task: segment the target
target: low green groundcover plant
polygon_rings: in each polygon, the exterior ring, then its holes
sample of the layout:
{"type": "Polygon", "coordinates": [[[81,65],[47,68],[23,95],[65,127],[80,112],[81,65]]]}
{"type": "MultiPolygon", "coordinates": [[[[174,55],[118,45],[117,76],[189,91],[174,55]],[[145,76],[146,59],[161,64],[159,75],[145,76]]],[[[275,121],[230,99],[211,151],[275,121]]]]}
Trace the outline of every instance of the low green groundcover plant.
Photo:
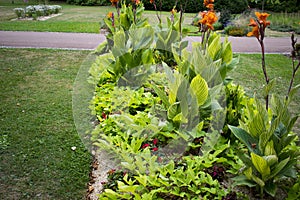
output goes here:
{"type": "MultiPolygon", "coordinates": [[[[108,173],[108,181],[103,184],[105,190],[99,195],[99,199],[237,199],[254,198],[273,199],[281,191],[280,198],[295,199],[299,198],[299,174],[297,170],[297,163],[299,159],[299,147],[295,144],[298,140],[297,134],[291,131],[298,117],[290,114],[288,106],[299,86],[293,87],[287,96],[282,97],[273,95],[268,110],[258,100],[246,96],[242,87],[234,84],[227,74],[238,66],[239,58],[233,56],[230,43],[226,40],[222,42],[220,35],[212,32],[212,26],[216,19],[212,5],[213,1],[204,1],[209,9],[200,22],[203,41],[194,43],[188,51],[188,44],[184,39],[185,33],[181,27],[183,12],[172,12],[165,29],[159,24],[155,27],[151,27],[146,20],[142,19],[143,5],[138,0],[128,7],[122,0],[120,9],[117,1],[113,1],[118,13],[109,13],[105,21],[109,31],[106,41],[97,49],[98,57],[90,69],[89,82],[95,85],[95,91],[90,107],[97,120],[95,128],[91,134],[91,140],[100,148],[106,150],[119,165],[118,169],[111,169],[108,173]]],[[[293,67],[295,72],[300,64],[293,67]]],[[[270,91],[267,86],[267,96],[270,91]]]]}

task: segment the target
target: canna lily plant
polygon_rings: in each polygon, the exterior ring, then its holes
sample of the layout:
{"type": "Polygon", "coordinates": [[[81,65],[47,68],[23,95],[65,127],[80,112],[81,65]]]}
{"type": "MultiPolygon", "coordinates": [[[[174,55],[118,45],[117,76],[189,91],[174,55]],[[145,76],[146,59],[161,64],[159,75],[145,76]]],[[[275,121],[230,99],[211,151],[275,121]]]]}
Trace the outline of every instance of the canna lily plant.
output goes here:
{"type": "Polygon", "coordinates": [[[204,6],[210,10],[201,12],[201,17],[203,18],[198,21],[198,25],[200,26],[200,30],[203,34],[202,35],[202,45],[203,45],[207,42],[210,35],[211,30],[214,30],[213,25],[218,19],[214,10],[214,0],[204,0],[204,6]]]}
{"type": "Polygon", "coordinates": [[[297,178],[297,173],[295,167],[299,158],[299,148],[292,144],[297,141],[297,134],[292,132],[292,128],[297,120],[298,116],[292,116],[288,109],[288,101],[284,101],[280,97],[273,95],[271,99],[271,107],[268,113],[258,101],[249,101],[246,107],[244,121],[239,121],[240,127],[229,126],[230,129],[235,136],[247,146],[248,150],[248,155],[241,151],[240,156],[245,165],[245,169],[243,171],[243,175],[234,178],[234,180],[236,185],[246,185],[252,187],[257,186],[260,190],[260,196],[262,200],[265,192],[274,197],[276,194],[278,183],[280,181],[288,178],[295,179],[297,178]]]}
{"type": "Polygon", "coordinates": [[[255,12],[256,18],[256,19],[251,18],[250,21],[250,23],[248,25],[252,27],[252,31],[247,34],[247,36],[255,36],[257,39],[261,47],[262,59],[262,68],[265,79],[266,84],[265,88],[264,88],[266,92],[264,97],[266,102],[266,110],[268,110],[269,104],[269,94],[268,94],[271,88],[270,88],[272,85],[270,79],[269,79],[265,63],[265,48],[264,44],[265,32],[266,27],[270,25],[270,21],[267,21],[267,17],[271,14],[265,13],[255,12]]]}

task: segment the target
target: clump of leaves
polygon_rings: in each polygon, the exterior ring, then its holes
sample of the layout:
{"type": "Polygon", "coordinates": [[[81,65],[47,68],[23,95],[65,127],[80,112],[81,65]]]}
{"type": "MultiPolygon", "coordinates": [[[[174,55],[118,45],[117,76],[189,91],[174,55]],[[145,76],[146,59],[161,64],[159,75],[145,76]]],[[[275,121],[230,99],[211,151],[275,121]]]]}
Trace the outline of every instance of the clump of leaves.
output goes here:
{"type": "Polygon", "coordinates": [[[299,116],[292,117],[288,110],[288,101],[282,101],[278,96],[272,95],[271,104],[272,109],[267,112],[263,107],[260,102],[256,101],[254,109],[250,101],[246,110],[247,114],[243,121],[240,121],[240,128],[229,126],[234,135],[247,146],[249,154],[240,153],[240,155],[246,167],[241,176],[234,178],[237,184],[246,185],[252,187],[257,186],[260,191],[261,198],[263,198],[265,192],[274,197],[278,188],[277,181],[289,177],[295,179],[297,173],[295,167],[300,155],[299,147],[294,143],[297,139],[297,135],[291,131],[293,126],[299,116]]]}

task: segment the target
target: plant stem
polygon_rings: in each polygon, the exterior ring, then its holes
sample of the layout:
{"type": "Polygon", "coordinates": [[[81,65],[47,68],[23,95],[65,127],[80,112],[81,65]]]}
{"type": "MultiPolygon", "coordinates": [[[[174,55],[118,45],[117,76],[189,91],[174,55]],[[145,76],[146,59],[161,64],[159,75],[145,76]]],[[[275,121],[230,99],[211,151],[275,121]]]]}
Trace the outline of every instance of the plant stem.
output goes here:
{"type": "MultiPolygon", "coordinates": [[[[268,76],[266,67],[265,62],[265,50],[264,43],[263,39],[264,41],[265,28],[263,24],[261,24],[257,19],[257,24],[259,24],[259,28],[260,38],[257,38],[259,42],[261,47],[262,59],[262,68],[265,79],[266,84],[268,85],[269,83],[269,78],[268,76]]],[[[269,104],[269,94],[267,93],[265,97],[266,105],[266,110],[268,110],[269,104]]]]}
{"type": "Polygon", "coordinates": [[[182,39],[182,22],[183,12],[184,12],[181,4],[180,7],[180,16],[179,27],[180,35],[180,39],[182,39]]]}
{"type": "Polygon", "coordinates": [[[286,98],[287,100],[288,98],[288,97],[292,88],[295,76],[300,66],[300,59],[298,54],[297,51],[296,47],[297,39],[295,39],[294,34],[295,33],[292,33],[291,38],[292,43],[291,43],[292,45],[292,49],[293,47],[291,58],[292,56],[292,66],[293,68],[292,77],[290,81],[290,86],[289,84],[288,92],[286,98]],[[295,68],[295,63],[296,61],[298,55],[298,64],[295,68]]]}
{"type": "MultiPolygon", "coordinates": [[[[269,83],[269,79],[266,68],[265,63],[265,52],[264,43],[262,39],[261,38],[260,42],[262,53],[262,66],[263,72],[267,86],[269,83]]],[[[266,94],[265,100],[266,102],[266,110],[268,110],[269,104],[269,94],[266,94]]]]}
{"type": "Polygon", "coordinates": [[[300,66],[300,61],[298,64],[295,69],[295,66],[294,68],[295,62],[293,59],[293,70],[292,77],[290,81],[290,86],[289,84],[288,92],[286,97],[287,99],[289,95],[293,85],[294,80],[296,73],[300,66]]]}
{"type": "Polygon", "coordinates": [[[155,11],[156,11],[156,15],[159,21],[159,24],[161,24],[161,19],[158,13],[157,7],[155,1],[153,3],[155,11]]]}

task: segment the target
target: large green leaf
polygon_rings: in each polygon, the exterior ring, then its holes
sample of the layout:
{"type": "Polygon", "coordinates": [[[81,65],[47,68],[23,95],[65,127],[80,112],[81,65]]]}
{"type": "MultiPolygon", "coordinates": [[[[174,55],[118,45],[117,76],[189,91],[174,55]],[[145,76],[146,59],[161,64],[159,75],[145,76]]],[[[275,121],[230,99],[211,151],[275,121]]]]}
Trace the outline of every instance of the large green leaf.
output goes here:
{"type": "Polygon", "coordinates": [[[277,163],[278,163],[278,157],[275,155],[270,155],[268,156],[264,156],[263,158],[267,161],[268,165],[272,167],[274,165],[277,163]]]}
{"type": "Polygon", "coordinates": [[[270,175],[271,171],[269,166],[268,165],[267,161],[262,157],[252,152],[251,153],[251,159],[253,164],[257,170],[262,176],[262,177],[264,181],[266,177],[270,175]]]}
{"type": "Polygon", "coordinates": [[[202,74],[202,71],[212,62],[209,62],[202,50],[201,44],[194,42],[196,43],[192,43],[192,52],[188,60],[189,60],[192,66],[191,66],[193,71],[197,74],[202,74]]]}
{"type": "Polygon", "coordinates": [[[264,98],[268,97],[266,96],[270,94],[270,92],[276,84],[275,85],[275,80],[277,79],[272,79],[270,82],[263,87],[263,94],[264,98]]]}
{"type": "Polygon", "coordinates": [[[222,60],[224,62],[228,65],[229,64],[230,64],[233,58],[233,56],[231,44],[230,41],[229,43],[227,38],[226,38],[223,44],[222,60]]]}
{"type": "Polygon", "coordinates": [[[147,50],[143,50],[142,56],[142,60],[143,64],[152,64],[154,62],[153,55],[153,51],[150,49],[145,49],[147,50]]]}
{"type": "Polygon", "coordinates": [[[274,169],[273,171],[272,169],[272,173],[269,177],[269,179],[274,177],[286,166],[290,159],[291,158],[287,158],[283,160],[279,163],[278,163],[274,169]]]}
{"type": "Polygon", "coordinates": [[[263,115],[259,115],[261,114],[259,113],[254,116],[253,120],[248,122],[248,126],[249,132],[252,136],[257,138],[258,137],[262,134],[266,132],[267,131],[266,129],[265,122],[262,116],[263,115]]]}
{"type": "Polygon", "coordinates": [[[195,76],[191,82],[190,87],[192,91],[195,95],[197,99],[198,105],[200,106],[204,104],[208,96],[208,86],[205,80],[199,75],[195,76]]]}
{"type": "Polygon", "coordinates": [[[221,49],[220,35],[216,35],[218,36],[215,36],[213,40],[211,40],[213,41],[209,43],[208,48],[208,52],[210,56],[213,60],[216,60],[217,58],[217,56],[219,52],[221,49]]]}
{"type": "Polygon", "coordinates": [[[122,30],[121,30],[117,32],[113,35],[114,45],[112,49],[112,52],[115,58],[117,58],[122,55],[126,52],[127,52],[126,45],[126,39],[125,32],[122,30]]]}
{"type": "Polygon", "coordinates": [[[165,91],[162,90],[154,84],[151,85],[152,88],[158,96],[160,98],[167,109],[170,107],[170,104],[167,96],[165,92],[165,91]]]}
{"type": "Polygon", "coordinates": [[[153,42],[154,36],[154,31],[152,27],[150,26],[145,26],[147,27],[139,28],[131,28],[129,31],[129,37],[133,50],[142,49],[146,49],[150,47],[153,42]]]}
{"type": "Polygon", "coordinates": [[[244,130],[240,128],[229,125],[228,126],[234,135],[241,141],[246,145],[251,152],[255,152],[256,154],[260,154],[260,152],[258,148],[256,146],[258,143],[258,139],[257,139],[253,137],[247,132],[244,130]]]}
{"type": "Polygon", "coordinates": [[[125,13],[121,13],[120,16],[120,24],[123,26],[124,30],[129,30],[130,26],[129,18],[128,17],[125,13]]]}
{"type": "Polygon", "coordinates": [[[257,184],[253,182],[254,181],[248,179],[246,176],[242,175],[238,176],[237,176],[231,179],[234,181],[234,182],[232,186],[235,187],[233,186],[244,185],[250,187],[255,187],[257,184]]]}
{"type": "Polygon", "coordinates": [[[272,196],[272,197],[276,197],[275,196],[277,190],[277,186],[273,181],[269,181],[265,184],[265,188],[264,188],[266,192],[272,196]]]}
{"type": "Polygon", "coordinates": [[[168,110],[168,119],[172,120],[178,113],[179,115],[179,109],[178,111],[179,107],[180,102],[179,104],[179,102],[175,102],[174,104],[171,104],[168,110]]]}

